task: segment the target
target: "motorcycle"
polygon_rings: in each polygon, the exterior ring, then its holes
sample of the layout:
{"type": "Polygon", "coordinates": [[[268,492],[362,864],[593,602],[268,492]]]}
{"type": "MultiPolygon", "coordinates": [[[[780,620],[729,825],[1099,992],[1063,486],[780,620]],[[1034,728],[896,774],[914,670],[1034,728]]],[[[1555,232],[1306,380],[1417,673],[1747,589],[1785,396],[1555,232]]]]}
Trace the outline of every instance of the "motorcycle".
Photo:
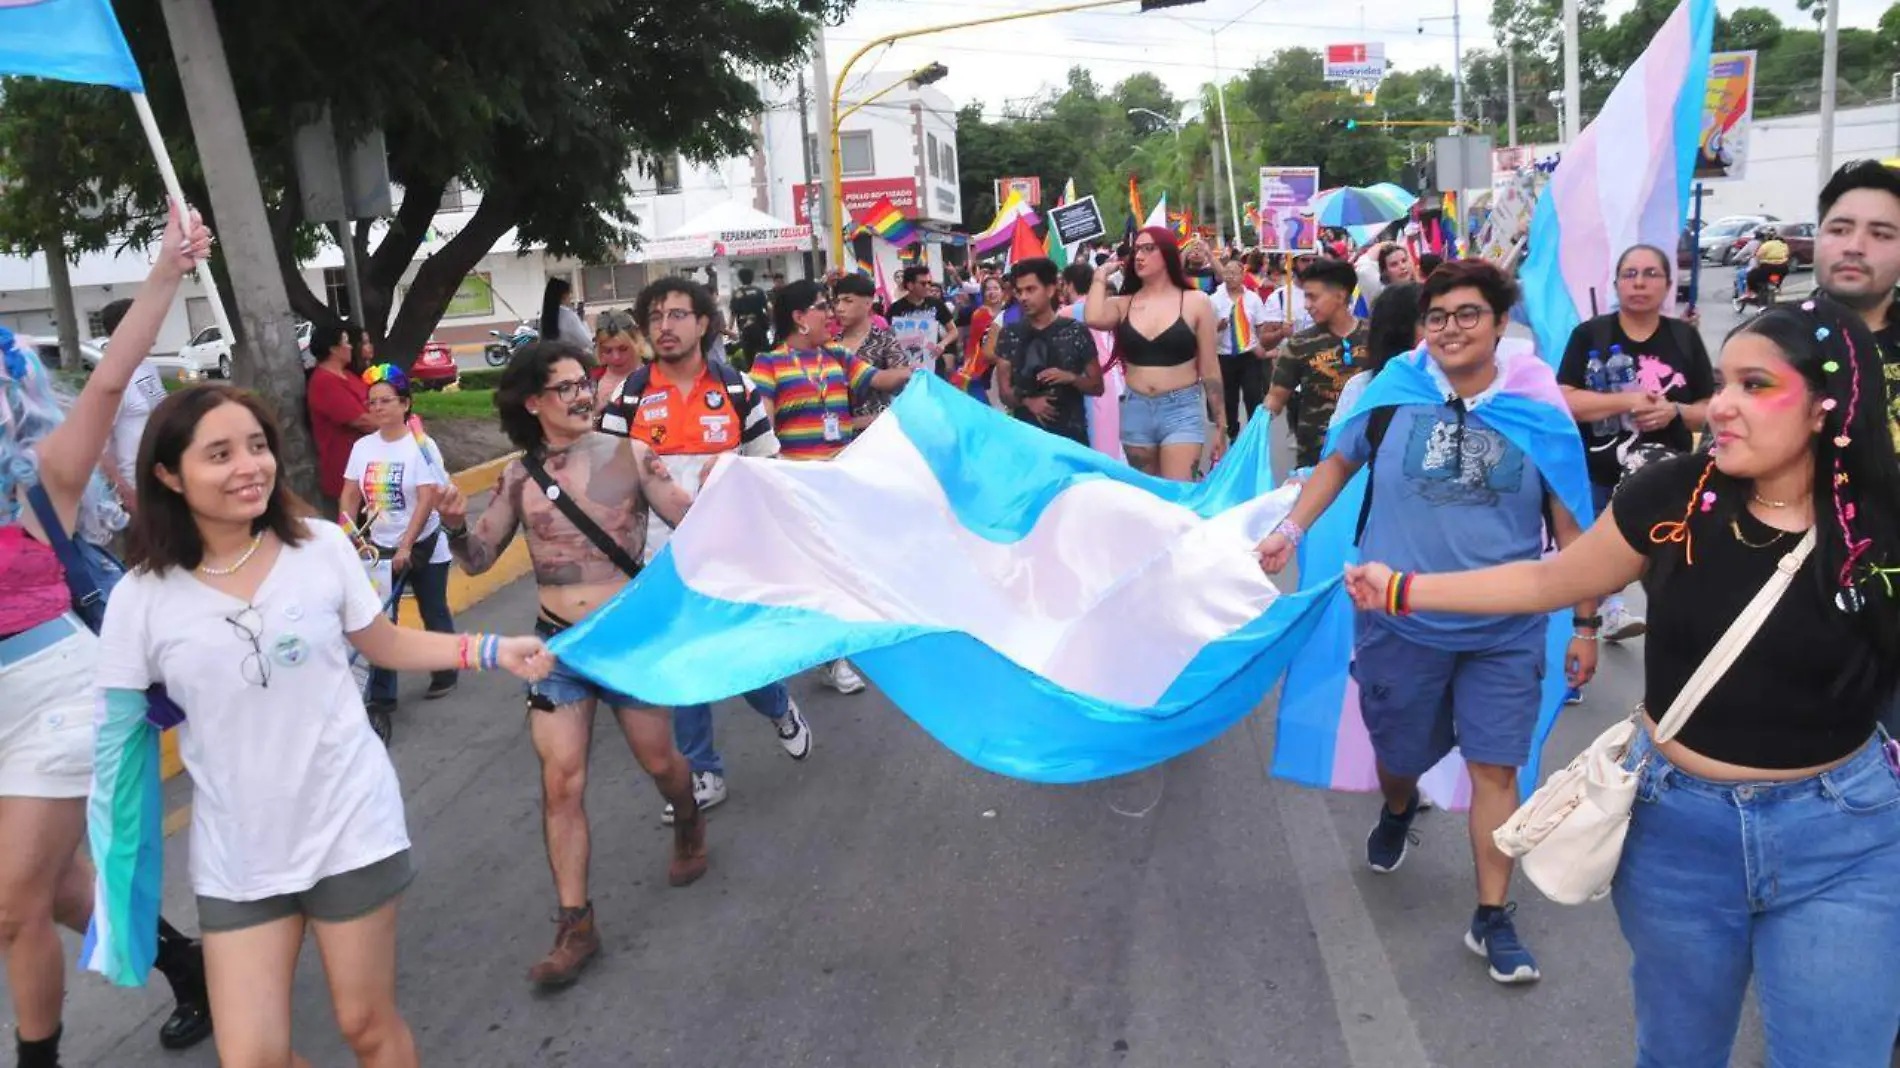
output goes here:
{"type": "Polygon", "coordinates": [[[501,367],[507,364],[515,351],[521,347],[538,339],[539,333],[535,325],[528,321],[523,321],[511,332],[496,330],[489,331],[492,340],[484,345],[484,358],[489,367],[501,367]]]}
{"type": "Polygon", "coordinates": [[[1737,284],[1739,290],[1733,305],[1737,312],[1748,318],[1774,307],[1779,300],[1780,290],[1786,276],[1786,268],[1770,270],[1766,274],[1764,280],[1752,293],[1748,291],[1746,281],[1747,267],[1740,272],[1737,284]]]}

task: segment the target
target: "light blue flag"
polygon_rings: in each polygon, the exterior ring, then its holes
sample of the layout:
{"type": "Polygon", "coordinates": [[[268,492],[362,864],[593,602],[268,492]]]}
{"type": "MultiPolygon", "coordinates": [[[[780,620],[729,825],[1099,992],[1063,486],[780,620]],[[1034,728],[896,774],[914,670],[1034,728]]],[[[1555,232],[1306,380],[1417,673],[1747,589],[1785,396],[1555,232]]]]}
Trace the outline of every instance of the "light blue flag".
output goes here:
{"type": "Polygon", "coordinates": [[[143,80],[108,0],[0,0],[0,74],[22,75],[71,82],[110,86],[143,94],[143,80]]]}

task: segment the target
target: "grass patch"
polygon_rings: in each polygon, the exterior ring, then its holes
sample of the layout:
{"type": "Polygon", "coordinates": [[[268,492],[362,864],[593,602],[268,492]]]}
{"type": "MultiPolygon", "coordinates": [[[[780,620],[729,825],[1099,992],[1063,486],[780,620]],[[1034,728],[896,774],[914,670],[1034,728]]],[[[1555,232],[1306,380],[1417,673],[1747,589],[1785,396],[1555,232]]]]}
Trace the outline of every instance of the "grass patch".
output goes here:
{"type": "Polygon", "coordinates": [[[472,370],[461,370],[459,376],[461,388],[468,391],[491,390],[497,387],[503,372],[503,368],[485,368],[472,370]]]}
{"type": "Polygon", "coordinates": [[[443,419],[481,419],[492,420],[497,416],[493,399],[494,391],[490,389],[462,390],[455,391],[420,391],[413,395],[413,411],[424,420],[443,419]]]}

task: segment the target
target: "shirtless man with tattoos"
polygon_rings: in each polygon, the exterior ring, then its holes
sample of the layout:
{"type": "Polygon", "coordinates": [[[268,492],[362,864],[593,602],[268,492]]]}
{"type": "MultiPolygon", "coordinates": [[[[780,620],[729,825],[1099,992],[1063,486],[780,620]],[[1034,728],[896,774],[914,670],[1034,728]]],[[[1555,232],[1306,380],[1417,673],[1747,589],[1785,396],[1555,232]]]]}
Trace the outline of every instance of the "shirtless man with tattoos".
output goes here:
{"type": "MultiPolygon", "coordinates": [[[[647,535],[649,508],[676,526],[692,500],[646,443],[594,431],[595,396],[587,354],[562,342],[544,341],[525,346],[505,369],[495,396],[502,426],[524,455],[506,466],[490,504],[472,528],[467,523],[467,501],[451,486],[437,507],[456,559],[470,575],[492,567],[519,530],[525,531],[539,594],[538,635],[552,637],[607,602],[630,578],[616,558],[638,569],[647,535]],[[610,555],[563,513],[559,499],[566,496],[621,552],[610,555]],[[530,469],[541,464],[551,484],[545,491],[530,469]]],[[[548,678],[528,688],[530,734],[543,770],[545,836],[559,907],[557,939],[549,955],[529,971],[530,981],[542,988],[560,988],[572,984],[601,947],[588,892],[590,837],[584,801],[589,748],[597,703],[610,706],[637,760],[676,812],[669,882],[684,887],[707,870],[704,821],[692,789],[689,765],[675,747],[669,711],[603,687],[558,665],[548,678]]]]}

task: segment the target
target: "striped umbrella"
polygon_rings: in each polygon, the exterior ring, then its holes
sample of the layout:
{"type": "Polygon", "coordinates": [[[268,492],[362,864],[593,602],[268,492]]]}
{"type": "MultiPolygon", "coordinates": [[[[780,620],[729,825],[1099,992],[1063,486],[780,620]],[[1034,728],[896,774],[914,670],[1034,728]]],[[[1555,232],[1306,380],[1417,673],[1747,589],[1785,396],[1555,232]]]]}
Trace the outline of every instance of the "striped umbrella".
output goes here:
{"type": "Polygon", "coordinates": [[[1345,228],[1384,224],[1404,217],[1417,199],[1415,195],[1390,182],[1366,187],[1343,187],[1327,191],[1315,198],[1313,208],[1316,221],[1320,226],[1345,228]]]}

